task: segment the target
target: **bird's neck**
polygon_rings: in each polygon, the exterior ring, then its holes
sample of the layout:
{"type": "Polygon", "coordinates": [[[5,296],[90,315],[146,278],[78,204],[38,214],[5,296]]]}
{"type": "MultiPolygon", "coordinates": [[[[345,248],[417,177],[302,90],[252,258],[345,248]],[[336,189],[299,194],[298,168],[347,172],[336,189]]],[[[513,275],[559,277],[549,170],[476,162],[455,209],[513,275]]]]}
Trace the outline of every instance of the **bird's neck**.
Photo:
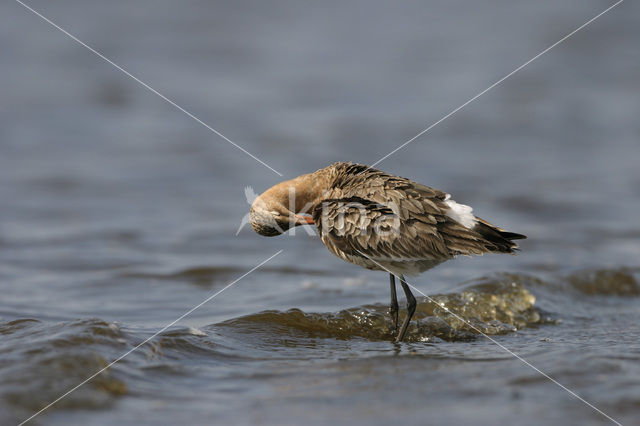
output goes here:
{"type": "Polygon", "coordinates": [[[294,213],[306,213],[311,214],[315,206],[324,198],[331,185],[330,178],[322,169],[316,172],[299,176],[293,179],[282,182],[274,186],[268,190],[261,196],[269,200],[276,202],[294,213]]]}

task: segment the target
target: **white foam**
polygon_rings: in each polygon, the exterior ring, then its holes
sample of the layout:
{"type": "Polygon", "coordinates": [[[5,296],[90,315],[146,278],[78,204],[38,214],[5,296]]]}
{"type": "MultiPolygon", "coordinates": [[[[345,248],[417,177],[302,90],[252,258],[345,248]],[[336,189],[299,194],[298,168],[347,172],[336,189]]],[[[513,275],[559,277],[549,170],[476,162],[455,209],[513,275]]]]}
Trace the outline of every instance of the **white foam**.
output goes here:
{"type": "Polygon", "coordinates": [[[188,329],[188,333],[195,336],[202,337],[207,336],[207,333],[199,329],[193,327],[189,327],[188,329]]]}
{"type": "Polygon", "coordinates": [[[446,212],[446,215],[461,224],[465,227],[470,229],[474,227],[476,223],[476,219],[472,212],[473,211],[472,207],[466,205],[460,204],[451,199],[449,194],[446,195],[445,202],[448,206],[450,210],[446,212]]]}

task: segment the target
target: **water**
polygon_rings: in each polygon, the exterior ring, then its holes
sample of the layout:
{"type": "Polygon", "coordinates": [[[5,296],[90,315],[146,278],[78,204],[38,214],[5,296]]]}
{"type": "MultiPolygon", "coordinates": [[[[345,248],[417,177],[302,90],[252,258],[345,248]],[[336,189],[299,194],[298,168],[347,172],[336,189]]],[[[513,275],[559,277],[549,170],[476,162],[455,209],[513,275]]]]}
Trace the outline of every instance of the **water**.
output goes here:
{"type": "Polygon", "coordinates": [[[397,421],[446,424],[609,424],[609,420],[507,352],[514,352],[621,423],[636,424],[640,405],[640,352],[638,187],[640,54],[637,47],[640,11],[636,3],[626,2],[382,163],[377,167],[447,191],[487,220],[528,236],[518,256],[487,256],[449,261],[411,282],[474,325],[473,329],[422,296],[406,343],[393,345],[387,317],[388,277],[341,262],[300,228],[293,237],[261,238],[247,227],[235,234],[248,207],[243,190],[249,184],[257,193],[279,181],[341,161],[374,162],[608,6],[599,1],[439,3],[325,2],[312,5],[281,1],[216,4],[202,1],[64,2],[33,1],[30,5],[284,174],[279,177],[15,3],[0,5],[0,352],[0,423],[19,423],[275,253],[283,252],[35,418],[32,424],[336,424],[387,424],[397,421]]]}

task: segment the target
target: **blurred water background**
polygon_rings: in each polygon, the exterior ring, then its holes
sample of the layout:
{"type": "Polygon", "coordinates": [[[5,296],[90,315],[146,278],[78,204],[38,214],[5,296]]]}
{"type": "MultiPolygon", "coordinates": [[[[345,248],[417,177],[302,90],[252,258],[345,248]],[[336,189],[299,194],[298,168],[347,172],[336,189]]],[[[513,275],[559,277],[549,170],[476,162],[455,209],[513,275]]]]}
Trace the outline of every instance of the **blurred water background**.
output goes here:
{"type": "MultiPolygon", "coordinates": [[[[363,270],[334,258],[318,239],[297,228],[296,237],[261,238],[248,227],[235,234],[248,207],[243,188],[250,185],[258,193],[278,182],[341,160],[371,164],[613,3],[597,0],[444,2],[328,1],[309,3],[276,0],[227,2],[150,0],[97,2],[32,0],[28,4],[284,174],[279,177],[12,0],[0,3],[0,423],[15,425],[280,249],[283,253],[31,421],[36,424],[379,424],[402,422],[449,424],[609,424],[607,419],[487,339],[423,299],[406,344],[393,345],[386,317],[388,287],[386,274],[363,270]]],[[[529,236],[519,256],[488,256],[450,261],[411,282],[450,306],[500,342],[623,424],[637,424],[640,411],[639,207],[640,189],[640,5],[627,1],[377,166],[446,191],[493,223],[529,236]]]]}

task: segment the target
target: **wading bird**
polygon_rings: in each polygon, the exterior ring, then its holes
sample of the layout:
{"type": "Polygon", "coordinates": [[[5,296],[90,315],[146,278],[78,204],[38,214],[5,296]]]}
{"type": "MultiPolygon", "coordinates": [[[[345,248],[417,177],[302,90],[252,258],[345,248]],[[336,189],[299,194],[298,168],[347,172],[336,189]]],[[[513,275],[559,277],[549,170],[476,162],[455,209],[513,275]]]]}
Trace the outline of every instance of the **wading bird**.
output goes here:
{"type": "Polygon", "coordinates": [[[389,272],[391,297],[390,316],[394,330],[398,330],[398,305],[396,293],[395,276],[399,279],[407,301],[407,314],[397,335],[396,342],[402,341],[416,307],[416,301],[404,277],[417,275],[459,255],[481,255],[485,253],[513,253],[517,246],[512,240],[525,239],[525,235],[509,232],[473,215],[471,207],[456,203],[449,194],[402,177],[391,175],[364,165],[341,162],[275,185],[257,197],[250,208],[250,224],[257,233],[264,236],[276,236],[297,225],[315,224],[323,242],[330,252],[342,259],[368,269],[389,272]]]}

